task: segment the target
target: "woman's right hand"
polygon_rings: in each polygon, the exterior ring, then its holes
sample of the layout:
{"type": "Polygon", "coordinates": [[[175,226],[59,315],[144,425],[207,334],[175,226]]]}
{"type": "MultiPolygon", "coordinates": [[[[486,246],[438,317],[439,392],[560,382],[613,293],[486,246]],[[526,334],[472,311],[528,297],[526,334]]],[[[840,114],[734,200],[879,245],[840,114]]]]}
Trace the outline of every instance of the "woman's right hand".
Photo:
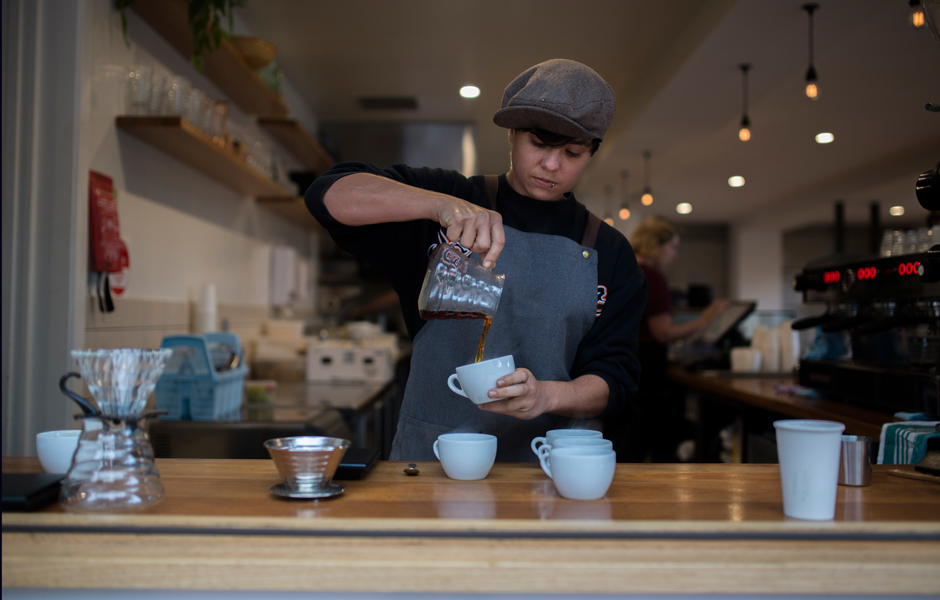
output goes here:
{"type": "Polygon", "coordinates": [[[500,214],[455,197],[449,197],[440,204],[438,211],[438,221],[446,230],[447,239],[481,255],[484,268],[493,267],[505,244],[505,235],[500,214]]]}

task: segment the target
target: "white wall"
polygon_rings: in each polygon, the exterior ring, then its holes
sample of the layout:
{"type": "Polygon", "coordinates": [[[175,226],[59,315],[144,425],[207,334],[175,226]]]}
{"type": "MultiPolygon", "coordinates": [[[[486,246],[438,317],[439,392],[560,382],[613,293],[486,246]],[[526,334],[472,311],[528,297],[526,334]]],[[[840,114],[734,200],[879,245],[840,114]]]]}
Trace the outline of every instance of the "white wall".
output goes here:
{"type": "MultiPolygon", "coordinates": [[[[242,196],[115,127],[115,117],[123,111],[121,67],[144,64],[189,78],[195,86],[218,100],[226,97],[132,11],[126,10],[130,47],[124,46],[120,17],[111,0],[3,0],[3,454],[32,455],[37,431],[72,427],[73,406],[57,391],[58,378],[73,367],[68,351],[86,345],[86,320],[95,323],[88,270],[88,170],[94,169],[114,178],[122,236],[130,249],[131,272],[122,307],[133,307],[134,315],[115,315],[125,331],[154,322],[146,307],[159,311],[195,300],[204,282],[216,283],[219,303],[247,307],[240,314],[269,314],[270,250],[276,245],[290,246],[303,260],[316,256],[310,232],[257,206],[253,198],[242,196]]],[[[298,101],[288,81],[283,88],[290,112],[309,128],[316,127],[316,117],[298,101]]],[[[254,128],[254,120],[230,103],[231,119],[254,128]]],[[[299,166],[283,148],[279,151],[289,170],[299,166]]]]}
{"type": "MultiPolygon", "coordinates": [[[[293,247],[301,257],[311,257],[308,232],[257,205],[253,198],[242,196],[116,127],[115,116],[123,110],[122,79],[108,76],[109,65],[151,65],[158,71],[180,74],[212,97],[224,100],[225,96],[131,10],[126,10],[130,48],[124,44],[119,15],[110,0],[87,0],[85,36],[87,51],[84,63],[88,72],[84,80],[91,83],[83,99],[89,102],[87,136],[83,143],[89,150],[89,168],[111,176],[117,189],[122,238],[127,242],[131,259],[131,273],[125,297],[193,301],[205,282],[215,282],[220,302],[267,305],[271,247],[277,243],[293,247]]],[[[230,104],[231,119],[251,127],[253,118],[242,113],[235,104],[230,104]]],[[[287,152],[280,152],[291,169],[299,166],[287,152]]]]}
{"type": "Polygon", "coordinates": [[[757,300],[757,310],[779,310],[783,308],[784,293],[782,280],[783,262],[783,235],[781,230],[768,227],[734,225],[730,232],[731,282],[731,298],[738,300],[757,300]]]}

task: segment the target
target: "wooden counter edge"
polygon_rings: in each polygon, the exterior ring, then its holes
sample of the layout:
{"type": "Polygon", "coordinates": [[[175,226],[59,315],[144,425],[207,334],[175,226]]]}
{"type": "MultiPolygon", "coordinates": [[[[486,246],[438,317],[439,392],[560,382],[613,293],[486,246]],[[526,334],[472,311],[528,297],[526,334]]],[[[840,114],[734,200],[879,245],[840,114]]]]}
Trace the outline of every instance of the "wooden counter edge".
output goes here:
{"type": "Polygon", "coordinates": [[[829,539],[867,537],[881,537],[940,540],[940,522],[855,522],[835,521],[817,522],[792,520],[736,522],[718,521],[667,521],[645,520],[628,521],[554,520],[543,521],[514,519],[481,520],[463,519],[437,519],[339,518],[300,519],[292,517],[253,517],[153,515],[91,515],[60,513],[3,513],[2,518],[3,531],[112,531],[116,533],[142,531],[150,533],[200,533],[321,535],[392,536],[399,535],[412,537],[445,535],[487,537],[520,537],[649,538],[653,537],[690,538],[800,538],[816,537],[829,539]]]}

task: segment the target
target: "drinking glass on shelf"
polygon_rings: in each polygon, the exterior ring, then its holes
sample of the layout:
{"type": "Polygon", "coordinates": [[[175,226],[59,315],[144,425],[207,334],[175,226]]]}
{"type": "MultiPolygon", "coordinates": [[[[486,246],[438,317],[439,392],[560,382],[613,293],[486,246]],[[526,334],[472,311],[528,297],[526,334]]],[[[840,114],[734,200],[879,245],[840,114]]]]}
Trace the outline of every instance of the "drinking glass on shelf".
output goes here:
{"type": "Polygon", "coordinates": [[[230,122],[227,124],[228,136],[228,146],[233,155],[240,159],[247,160],[248,147],[246,134],[244,128],[236,123],[230,122]]]}
{"type": "Polygon", "coordinates": [[[916,231],[917,241],[917,252],[927,252],[932,246],[932,231],[926,227],[921,227],[916,231]]]}
{"type": "Polygon", "coordinates": [[[144,65],[134,67],[129,71],[127,79],[127,104],[128,112],[132,115],[148,115],[151,101],[151,95],[153,91],[153,67],[144,65]]]}
{"type": "Polygon", "coordinates": [[[917,233],[913,230],[907,230],[904,235],[904,254],[912,254],[917,252],[918,244],[917,233]]]}
{"type": "Polygon", "coordinates": [[[215,142],[224,146],[225,142],[226,125],[228,110],[228,103],[224,101],[215,101],[212,106],[209,132],[215,142]]]}
{"type": "Polygon", "coordinates": [[[892,255],[893,230],[888,229],[883,232],[880,248],[880,257],[888,257],[892,255]]]}
{"type": "Polygon", "coordinates": [[[892,230],[892,243],[890,256],[897,256],[905,254],[904,241],[904,233],[898,229],[892,230]]]}
{"type": "Polygon", "coordinates": [[[255,137],[251,136],[248,147],[248,154],[246,158],[249,165],[264,176],[270,178],[274,175],[271,166],[271,153],[265,144],[255,137]]]}
{"type": "Polygon", "coordinates": [[[170,115],[185,116],[188,102],[192,87],[188,79],[177,75],[170,78],[167,87],[165,110],[166,114],[170,115]]]}
{"type": "Polygon", "coordinates": [[[204,129],[203,123],[204,119],[204,108],[206,96],[201,90],[194,88],[190,91],[189,99],[184,117],[200,129],[204,129]]]}
{"type": "Polygon", "coordinates": [[[148,115],[158,115],[162,114],[162,110],[166,97],[166,87],[169,78],[165,75],[161,74],[154,74],[152,81],[150,100],[148,111],[148,115]]]}

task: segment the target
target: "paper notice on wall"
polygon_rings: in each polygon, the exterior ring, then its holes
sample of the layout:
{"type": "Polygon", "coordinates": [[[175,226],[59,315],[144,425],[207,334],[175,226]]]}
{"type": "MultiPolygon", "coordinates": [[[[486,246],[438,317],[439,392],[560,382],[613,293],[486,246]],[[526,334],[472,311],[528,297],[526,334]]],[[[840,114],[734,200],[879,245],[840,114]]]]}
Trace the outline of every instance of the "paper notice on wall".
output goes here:
{"type": "Polygon", "coordinates": [[[302,258],[298,258],[297,263],[297,288],[296,292],[298,300],[307,300],[309,296],[310,268],[310,262],[302,258]]]}
{"type": "Polygon", "coordinates": [[[272,254],[271,281],[271,305],[276,306],[287,306],[295,299],[297,292],[297,271],[297,253],[293,248],[281,246],[273,247],[272,254]]]}

